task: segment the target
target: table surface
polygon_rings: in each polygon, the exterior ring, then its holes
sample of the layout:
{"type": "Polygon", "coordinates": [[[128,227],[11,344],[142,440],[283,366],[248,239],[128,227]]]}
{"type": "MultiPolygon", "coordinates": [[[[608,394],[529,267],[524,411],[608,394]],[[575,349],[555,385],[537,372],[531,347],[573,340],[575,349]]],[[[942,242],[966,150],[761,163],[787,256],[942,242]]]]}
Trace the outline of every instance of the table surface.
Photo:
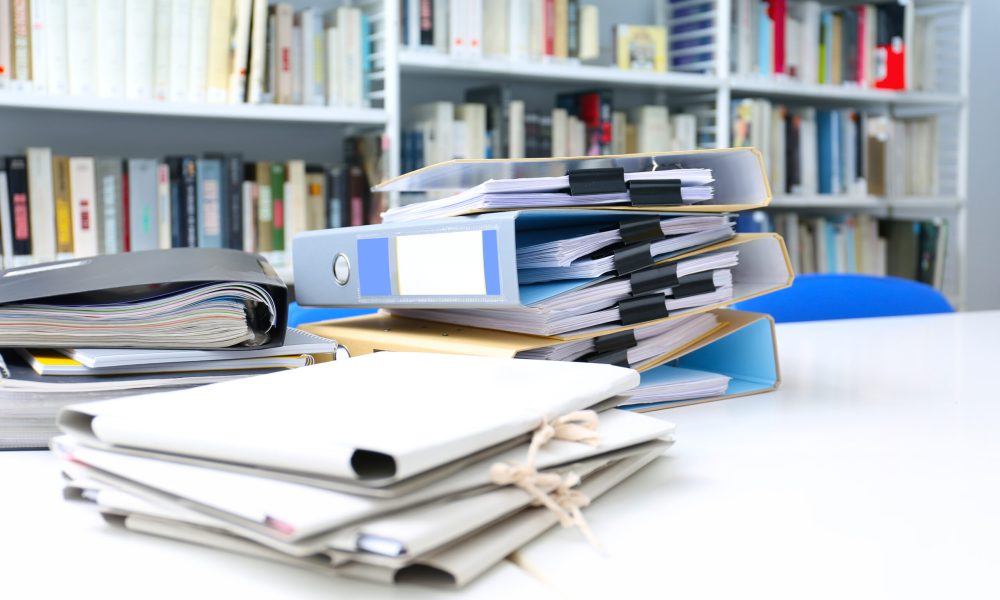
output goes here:
{"type": "MultiPolygon", "coordinates": [[[[1000,561],[1000,397],[992,380],[1000,366],[1000,311],[978,313],[790,324],[777,328],[783,380],[778,392],[676,409],[660,414],[678,425],[677,443],[660,459],[584,511],[605,550],[599,554],[573,530],[552,531],[526,547],[453,598],[605,597],[630,592],[689,598],[855,598],[859,597],[952,598],[1000,597],[996,566],[1000,561]]],[[[4,522],[0,527],[0,586],[10,598],[47,597],[161,598],[189,595],[236,598],[439,597],[442,592],[418,587],[386,587],[327,576],[107,527],[93,511],[61,500],[58,464],[45,452],[0,452],[4,522]]]]}

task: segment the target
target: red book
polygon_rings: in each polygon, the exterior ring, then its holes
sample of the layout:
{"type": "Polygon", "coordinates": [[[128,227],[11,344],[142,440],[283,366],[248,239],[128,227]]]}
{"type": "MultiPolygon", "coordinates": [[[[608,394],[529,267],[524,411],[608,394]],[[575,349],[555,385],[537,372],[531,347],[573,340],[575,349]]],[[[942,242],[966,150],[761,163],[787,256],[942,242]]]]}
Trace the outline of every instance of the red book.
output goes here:
{"type": "Polygon", "coordinates": [[[786,0],[768,0],[769,5],[768,14],[772,21],[773,25],[773,74],[785,73],[785,37],[786,17],[787,9],[786,0]]]}
{"type": "Polygon", "coordinates": [[[875,87],[881,89],[905,89],[905,56],[904,25],[905,6],[893,4],[884,4],[877,7],[877,22],[875,60],[876,64],[875,87]]]}
{"type": "Polygon", "coordinates": [[[129,178],[127,162],[123,164],[122,175],[122,193],[123,197],[122,204],[123,242],[122,252],[127,252],[131,251],[130,238],[130,221],[129,178]]]}
{"type": "Polygon", "coordinates": [[[544,0],[544,54],[547,56],[554,56],[555,17],[555,9],[554,4],[555,0],[544,0]]]}

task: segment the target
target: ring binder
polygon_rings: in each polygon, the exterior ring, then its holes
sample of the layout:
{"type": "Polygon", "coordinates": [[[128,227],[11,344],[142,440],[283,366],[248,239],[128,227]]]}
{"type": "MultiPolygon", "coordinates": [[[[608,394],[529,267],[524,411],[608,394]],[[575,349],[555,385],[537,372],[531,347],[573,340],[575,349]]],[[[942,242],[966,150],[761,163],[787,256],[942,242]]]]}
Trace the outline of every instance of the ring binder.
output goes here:
{"type": "Polygon", "coordinates": [[[625,275],[654,265],[650,242],[645,242],[640,244],[627,245],[614,250],[613,257],[614,268],[618,276],[625,275]]]}
{"type": "Polygon", "coordinates": [[[633,295],[643,294],[649,292],[671,288],[679,284],[679,280],[677,274],[677,263],[672,263],[641,270],[630,274],[630,286],[633,295]]]}
{"type": "Polygon", "coordinates": [[[661,180],[633,180],[628,182],[627,186],[631,205],[640,207],[647,206],[673,206],[682,204],[682,181],[678,179],[663,179],[661,180]]]}
{"type": "Polygon", "coordinates": [[[661,225],[661,219],[658,215],[650,217],[621,221],[619,225],[619,231],[623,243],[628,244],[665,239],[666,237],[663,232],[661,225]]]}
{"type": "Polygon", "coordinates": [[[617,306],[619,311],[621,325],[626,326],[669,317],[669,313],[665,304],[665,295],[660,293],[628,298],[619,302],[617,306]]]}
{"type": "Polygon", "coordinates": [[[621,350],[626,350],[637,345],[637,341],[634,330],[624,330],[594,338],[595,353],[600,354],[621,350]]]}
{"type": "Polygon", "coordinates": [[[627,189],[623,167],[579,169],[566,171],[569,181],[569,191],[572,196],[626,193],[627,189]]]}

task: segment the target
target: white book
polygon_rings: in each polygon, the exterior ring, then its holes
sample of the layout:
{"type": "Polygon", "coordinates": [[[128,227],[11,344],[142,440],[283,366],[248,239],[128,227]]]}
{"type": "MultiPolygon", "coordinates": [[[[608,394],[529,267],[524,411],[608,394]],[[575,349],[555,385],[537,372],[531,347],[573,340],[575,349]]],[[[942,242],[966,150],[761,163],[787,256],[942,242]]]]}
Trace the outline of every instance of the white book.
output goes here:
{"type": "Polygon", "coordinates": [[[157,189],[157,198],[158,246],[161,249],[168,249],[172,247],[172,219],[170,186],[169,165],[161,163],[157,165],[156,173],[157,189]]]}
{"type": "Polygon", "coordinates": [[[28,176],[28,194],[30,201],[30,217],[32,254],[34,262],[50,262],[56,260],[55,203],[52,182],[52,157],[50,148],[30,147],[26,151],[28,176]]]}
{"type": "Polygon", "coordinates": [[[326,82],[327,74],[326,59],[327,55],[325,30],[322,15],[317,12],[312,20],[312,33],[310,39],[313,46],[313,85],[311,90],[312,98],[311,105],[324,105],[326,101],[326,82]]]}
{"type": "Polygon", "coordinates": [[[508,136],[509,147],[508,152],[511,159],[525,158],[525,149],[526,145],[525,134],[525,104],[523,100],[512,100],[509,105],[508,124],[509,129],[508,136]]]}
{"type": "Polygon", "coordinates": [[[47,93],[51,95],[66,95],[68,91],[68,74],[67,29],[67,5],[66,0],[47,0],[45,32],[46,55],[48,60],[47,73],[47,93]]]}
{"type": "MultiPolygon", "coordinates": [[[[12,69],[11,54],[11,13],[10,0],[0,0],[0,90],[7,89],[10,85],[10,74],[12,69]]],[[[8,256],[5,252],[4,256],[8,256]]]]}
{"type": "Polygon", "coordinates": [[[172,8],[172,0],[155,0],[154,15],[154,48],[153,81],[153,95],[156,100],[168,100],[170,91],[171,26],[172,8]]]}
{"type": "Polygon", "coordinates": [[[70,191],[71,195],[74,251],[75,257],[82,257],[95,256],[99,254],[98,222],[96,208],[95,166],[93,157],[70,157],[70,191]]]}
{"type": "Polygon", "coordinates": [[[454,57],[464,57],[468,56],[468,33],[466,30],[466,22],[465,13],[468,9],[468,0],[450,0],[450,5],[448,13],[449,17],[449,26],[450,38],[449,53],[454,57]]]}
{"type": "Polygon", "coordinates": [[[95,35],[97,82],[97,91],[99,96],[109,98],[124,98],[125,88],[125,0],[96,0],[96,9],[95,16],[96,22],[95,35]]]}
{"type": "Polygon", "coordinates": [[[210,103],[227,103],[233,62],[233,30],[234,20],[232,0],[211,0],[210,6],[206,66],[206,89],[205,100],[210,103]]]}
{"type": "Polygon", "coordinates": [[[191,37],[192,11],[193,0],[171,0],[169,59],[169,89],[167,97],[170,102],[185,102],[189,100],[190,54],[191,37]]]}
{"type": "Polygon", "coordinates": [[[250,47],[250,55],[246,97],[246,101],[251,104],[261,104],[265,81],[265,72],[267,60],[268,9],[266,0],[253,0],[251,22],[250,47]]]}
{"type": "MultiPolygon", "coordinates": [[[[495,57],[509,56],[508,46],[509,30],[513,27],[509,27],[507,21],[509,14],[508,0],[490,0],[484,6],[480,3],[481,17],[480,28],[482,32],[482,54],[486,56],[495,57]],[[488,23],[490,27],[482,27],[482,22],[488,23]]],[[[513,23],[514,28],[521,28],[518,23],[513,23]]]]}
{"type": "Polygon", "coordinates": [[[454,127],[454,106],[449,102],[440,101],[419,105],[412,110],[413,121],[424,134],[424,155],[426,164],[434,164],[454,158],[452,143],[454,127]]]}
{"type": "Polygon", "coordinates": [[[312,40],[314,25],[313,21],[318,17],[316,10],[312,8],[305,8],[297,15],[298,25],[296,29],[296,45],[299,49],[299,55],[300,59],[296,64],[299,69],[298,81],[300,81],[298,94],[299,104],[312,105],[315,100],[314,93],[315,83],[315,45],[312,40]]]}
{"type": "MultiPolygon", "coordinates": [[[[672,150],[677,151],[688,151],[697,149],[697,119],[695,115],[691,114],[678,114],[671,116],[670,121],[673,140],[673,145],[672,150]]],[[[614,126],[618,126],[617,122],[614,126]]]]}
{"type": "Polygon", "coordinates": [[[554,157],[562,157],[569,156],[569,118],[566,109],[560,108],[553,108],[551,117],[552,119],[551,134],[552,138],[551,143],[552,153],[554,157]]]}
{"type": "Polygon", "coordinates": [[[356,486],[380,487],[416,476],[528,434],[549,419],[589,407],[637,386],[640,376],[633,370],[607,365],[421,353],[381,352],[297,369],[164,394],[146,395],[142,403],[114,400],[76,405],[61,412],[60,427],[74,435],[113,445],[342,479],[356,486]],[[413,386],[416,381],[435,381],[436,385],[423,389],[413,386]],[[331,380],[336,382],[337,394],[329,394],[331,380]],[[469,403],[470,390],[474,390],[478,401],[469,403]],[[357,402],[360,396],[374,401],[357,402]]]}
{"type": "Polygon", "coordinates": [[[31,74],[33,90],[44,93],[48,90],[48,67],[47,44],[45,40],[47,34],[46,29],[48,25],[47,6],[47,0],[30,0],[31,38],[31,74]]]}
{"type": "Polygon", "coordinates": [[[509,26],[506,32],[509,36],[507,42],[508,55],[511,60],[520,61],[528,60],[531,56],[531,33],[532,29],[529,25],[531,17],[531,0],[508,0],[507,6],[508,12],[507,22],[509,26]]]}
{"type": "Polygon", "coordinates": [[[252,181],[244,181],[242,185],[242,192],[241,197],[242,201],[243,233],[242,247],[244,252],[254,252],[256,248],[255,240],[256,226],[257,186],[256,182],[252,181]]]}
{"type": "Polygon", "coordinates": [[[405,0],[405,6],[403,10],[407,11],[406,17],[408,45],[411,47],[416,48],[420,46],[420,5],[422,0],[405,0]]]}
{"type": "Polygon", "coordinates": [[[529,29],[530,45],[530,58],[534,60],[542,59],[545,55],[545,0],[530,0],[531,6],[531,13],[529,29]]]}
{"type": "Polygon", "coordinates": [[[307,189],[305,163],[303,160],[289,160],[286,165],[285,204],[285,234],[286,246],[290,245],[293,238],[298,234],[308,229],[307,189]]]}
{"type": "Polygon", "coordinates": [[[361,15],[360,9],[349,7],[339,7],[337,11],[338,40],[340,44],[341,74],[343,105],[352,108],[363,108],[362,64],[361,15]]]}
{"type": "Polygon", "coordinates": [[[153,79],[155,68],[155,52],[156,36],[154,23],[155,11],[155,0],[128,0],[126,5],[125,22],[125,95],[127,99],[147,100],[153,97],[153,79]]]}
{"type": "Polygon", "coordinates": [[[464,13],[465,23],[464,27],[468,41],[466,50],[470,58],[477,59],[483,57],[483,4],[484,0],[462,0],[465,5],[464,13]]]}
{"type": "Polygon", "coordinates": [[[7,176],[6,171],[0,170],[0,260],[0,268],[10,268],[14,266],[13,238],[13,234],[10,210],[7,176]]]}
{"type": "Polygon", "coordinates": [[[66,18],[68,69],[68,86],[70,95],[87,96],[96,94],[95,31],[95,0],[66,0],[66,18]]]}
{"type": "Polygon", "coordinates": [[[206,101],[208,82],[208,67],[211,0],[191,0],[189,49],[187,90],[188,100],[197,103],[202,103],[206,101]]]}
{"type": "Polygon", "coordinates": [[[661,152],[667,150],[671,142],[669,115],[669,109],[665,106],[648,105],[639,107],[636,114],[637,146],[637,152],[641,153],[650,152],[661,152]]]}
{"type": "Polygon", "coordinates": [[[338,106],[342,104],[341,94],[342,79],[342,70],[340,62],[339,41],[339,37],[338,28],[334,26],[325,28],[326,48],[326,66],[327,70],[326,87],[326,103],[330,106],[338,106]]]}
{"type": "Polygon", "coordinates": [[[251,20],[252,0],[234,0],[233,13],[235,24],[233,31],[231,46],[232,50],[231,71],[229,80],[228,101],[231,104],[243,103],[246,96],[246,88],[248,77],[249,52],[251,40],[251,20]]]}
{"type": "MultiPolygon", "coordinates": [[[[290,65],[291,69],[292,95],[291,104],[303,104],[303,86],[304,88],[303,75],[304,71],[302,67],[303,59],[303,34],[301,25],[297,24],[292,26],[291,58],[290,65]]],[[[298,16],[296,15],[296,23],[298,23],[298,16]]]]}

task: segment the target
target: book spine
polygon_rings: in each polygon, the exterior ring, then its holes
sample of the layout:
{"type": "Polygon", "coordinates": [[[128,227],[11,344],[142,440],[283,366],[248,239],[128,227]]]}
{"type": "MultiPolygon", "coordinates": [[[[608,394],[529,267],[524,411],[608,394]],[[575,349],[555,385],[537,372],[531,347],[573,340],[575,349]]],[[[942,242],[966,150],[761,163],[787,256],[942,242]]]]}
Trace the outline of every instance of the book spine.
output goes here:
{"type": "Polygon", "coordinates": [[[246,94],[246,101],[251,104],[259,104],[262,99],[264,87],[267,52],[268,17],[267,0],[253,0],[251,24],[251,38],[249,70],[246,94]]]}
{"type": "Polygon", "coordinates": [[[28,180],[28,196],[30,200],[30,214],[32,250],[34,262],[51,262],[56,258],[55,205],[52,183],[52,156],[49,148],[27,148],[26,161],[28,180]]]}
{"type": "Polygon", "coordinates": [[[255,233],[256,231],[255,218],[257,199],[257,185],[255,181],[243,181],[241,187],[242,215],[243,219],[242,226],[242,250],[246,252],[255,252],[255,233]]]}
{"type": "Polygon", "coordinates": [[[284,195],[285,167],[282,163],[271,163],[270,168],[270,180],[272,215],[272,251],[284,251],[285,247],[285,199],[284,195]]]}
{"type": "Polygon", "coordinates": [[[434,46],[434,11],[433,0],[419,0],[419,44],[425,46],[434,46]]]}
{"type": "Polygon", "coordinates": [[[27,163],[26,158],[22,156],[16,156],[6,158],[6,165],[8,189],[8,198],[10,209],[13,249],[14,256],[31,257],[32,251],[30,201],[29,202],[27,163]]]}
{"type": "Polygon", "coordinates": [[[286,164],[287,183],[284,194],[285,206],[284,222],[285,226],[284,239],[289,246],[295,235],[308,229],[307,186],[306,181],[305,164],[303,160],[291,160],[286,164]]]}
{"type": "Polygon", "coordinates": [[[48,19],[47,0],[31,0],[30,5],[31,27],[30,37],[31,59],[31,77],[34,91],[41,93],[46,93],[48,88],[48,70],[47,35],[48,19]]]}
{"type": "MultiPolygon", "coordinates": [[[[451,0],[449,8],[449,33],[450,31],[449,53],[453,56],[463,56],[466,52],[467,45],[466,33],[464,29],[464,18],[463,14],[466,8],[466,0],[451,0]]],[[[338,20],[338,24],[342,24],[342,22],[338,20]]]]}
{"type": "Polygon", "coordinates": [[[172,218],[171,195],[170,169],[168,164],[162,163],[157,165],[156,172],[157,192],[157,221],[158,227],[157,236],[158,240],[157,247],[161,249],[168,249],[172,247],[172,218]]]}
{"type": "Polygon", "coordinates": [[[97,0],[95,45],[97,54],[96,58],[97,72],[97,91],[100,96],[110,98],[120,98],[124,96],[125,24],[125,11],[124,0],[97,0]]]}
{"type": "Polygon", "coordinates": [[[325,31],[327,75],[326,84],[326,100],[328,105],[335,106],[342,104],[340,83],[342,70],[340,68],[341,57],[339,51],[339,36],[337,27],[327,27],[325,31]]]}
{"type": "Polygon", "coordinates": [[[229,155],[226,159],[226,192],[228,196],[227,226],[226,247],[239,250],[244,247],[244,205],[242,189],[244,169],[243,157],[239,155],[229,155]]]}
{"type": "Polygon", "coordinates": [[[95,23],[95,0],[66,0],[66,20],[68,67],[68,87],[70,95],[89,96],[96,92],[95,23]]]}
{"type": "Polygon", "coordinates": [[[191,52],[193,43],[192,34],[193,25],[192,14],[194,4],[193,0],[172,0],[170,19],[170,49],[169,72],[169,88],[168,99],[173,102],[186,102],[190,99],[189,92],[189,83],[191,67],[191,52]]]}
{"type": "Polygon", "coordinates": [[[235,26],[232,34],[228,96],[227,101],[231,104],[238,104],[243,102],[246,96],[246,87],[248,79],[248,69],[251,29],[251,15],[252,5],[251,0],[235,0],[233,7],[235,26]]]}
{"type": "Polygon", "coordinates": [[[343,207],[344,201],[342,193],[343,189],[342,174],[341,167],[332,167],[327,170],[326,186],[327,200],[327,227],[334,228],[344,226],[343,217],[344,212],[343,207]]]}
{"type": "Polygon", "coordinates": [[[229,84],[229,78],[231,71],[232,24],[233,20],[232,5],[232,0],[211,0],[209,23],[208,47],[206,71],[206,100],[211,103],[226,103],[228,98],[229,84]]]}
{"type": "Polygon", "coordinates": [[[271,193],[270,166],[268,162],[258,162],[256,166],[257,208],[257,232],[256,239],[258,252],[269,252],[273,250],[273,205],[271,193]]]}
{"type": "Polygon", "coordinates": [[[327,76],[325,38],[325,31],[322,17],[319,13],[315,13],[312,23],[313,30],[310,40],[313,46],[313,87],[311,91],[312,97],[312,104],[317,105],[324,105],[326,102],[326,80],[327,76]]]}
{"type": "Polygon", "coordinates": [[[314,53],[314,46],[311,42],[311,38],[313,27],[312,23],[315,11],[311,9],[303,9],[297,17],[298,23],[296,30],[296,44],[295,48],[297,51],[294,62],[298,70],[296,74],[297,88],[296,103],[310,105],[314,102],[312,92],[315,84],[314,69],[315,58],[314,53]]]}
{"type": "Polygon", "coordinates": [[[153,97],[157,100],[163,101],[169,99],[171,66],[170,67],[172,33],[171,28],[172,7],[171,0],[155,0],[154,15],[154,57],[152,81],[153,89],[153,97]]]}
{"type": "Polygon", "coordinates": [[[222,239],[223,229],[222,192],[222,165],[219,159],[199,159],[197,163],[197,214],[198,218],[197,247],[204,247],[219,248],[223,246],[222,239]]]}
{"type": "MultiPolygon", "coordinates": [[[[12,70],[11,55],[12,44],[11,31],[11,0],[0,0],[0,90],[7,89],[10,85],[11,74],[12,70]]],[[[1,187],[6,191],[6,175],[4,175],[4,185],[1,187]]],[[[8,256],[5,252],[4,256],[8,256]]]]}
{"type": "Polygon", "coordinates": [[[198,245],[198,234],[199,230],[198,209],[197,168],[197,160],[193,157],[184,157],[181,161],[181,187],[184,222],[184,245],[192,247],[198,245]]]}
{"type": "Polygon", "coordinates": [[[53,190],[55,206],[55,226],[57,258],[64,258],[72,255],[74,247],[73,242],[72,202],[70,195],[70,171],[69,158],[64,156],[57,156],[52,159],[53,190]]]}
{"type": "Polygon", "coordinates": [[[147,100],[153,97],[153,78],[155,62],[154,0],[128,0],[125,11],[125,98],[132,99],[147,100]]]}
{"type": "Polygon", "coordinates": [[[99,254],[113,254],[119,251],[117,230],[117,225],[119,218],[116,187],[119,177],[109,164],[109,159],[97,159],[95,163],[96,191],[96,203],[100,218],[100,222],[97,229],[98,234],[99,254]]]}
{"type": "Polygon", "coordinates": [[[6,165],[0,162],[0,269],[6,269],[14,266],[13,234],[12,229],[7,174],[5,170],[6,165]]]}
{"type": "Polygon", "coordinates": [[[579,0],[568,0],[566,11],[567,17],[567,55],[571,58],[579,58],[580,36],[579,9],[579,0]]]}
{"type": "Polygon", "coordinates": [[[786,22],[786,15],[787,11],[786,0],[770,0],[771,16],[774,31],[773,40],[773,70],[774,74],[785,74],[786,22]]]}
{"type": "Polygon", "coordinates": [[[130,252],[132,249],[131,225],[132,219],[132,209],[130,201],[130,197],[131,193],[129,172],[127,166],[127,162],[119,162],[119,178],[120,200],[119,204],[120,212],[119,226],[121,229],[120,243],[119,247],[121,252],[130,252]]]}
{"type": "Polygon", "coordinates": [[[11,51],[12,57],[12,79],[16,89],[23,90],[28,90],[30,86],[31,70],[30,33],[31,25],[29,0],[11,0],[11,31],[12,47],[11,51]]]}
{"type": "Polygon", "coordinates": [[[45,40],[48,65],[47,70],[47,93],[51,95],[66,95],[68,91],[68,81],[67,18],[67,7],[66,0],[47,0],[46,13],[45,40]]]}
{"type": "Polygon", "coordinates": [[[158,166],[155,159],[129,159],[128,164],[128,191],[130,246],[131,251],[153,250],[159,247],[159,229],[157,221],[159,210],[159,193],[158,166]]]}
{"type": "Polygon", "coordinates": [[[73,157],[69,159],[70,183],[70,193],[72,208],[73,238],[73,249],[75,257],[87,257],[99,254],[98,233],[99,226],[96,211],[95,166],[94,159],[89,157],[73,157]]]}
{"type": "Polygon", "coordinates": [[[568,40],[568,5],[567,0],[554,0],[553,7],[553,57],[561,59],[566,59],[569,55],[568,49],[569,45],[568,40]]]}
{"type": "Polygon", "coordinates": [[[183,165],[180,157],[167,157],[166,162],[170,192],[170,203],[171,247],[186,247],[186,224],[183,165]]]}
{"type": "Polygon", "coordinates": [[[291,104],[293,101],[294,83],[292,57],[293,31],[293,14],[292,7],[288,4],[280,3],[275,5],[276,25],[276,33],[275,37],[277,68],[275,103],[280,104],[291,104]]]}
{"type": "Polygon", "coordinates": [[[555,32],[556,28],[555,21],[555,0],[544,0],[544,5],[543,52],[545,56],[554,56],[555,52],[555,32]]]}
{"type": "Polygon", "coordinates": [[[189,65],[187,91],[189,101],[197,103],[205,102],[208,87],[210,40],[213,0],[192,0],[192,9],[190,19],[190,42],[188,63],[189,65]]]}
{"type": "Polygon", "coordinates": [[[318,230],[327,228],[327,202],[325,186],[325,177],[322,171],[314,171],[315,167],[309,167],[306,174],[306,197],[307,215],[305,221],[305,230],[318,230]]]}
{"type": "Polygon", "coordinates": [[[508,27],[506,32],[508,36],[507,44],[508,54],[511,60],[526,60],[530,57],[531,49],[530,31],[531,0],[508,0],[508,15],[507,19],[508,27]]]}

